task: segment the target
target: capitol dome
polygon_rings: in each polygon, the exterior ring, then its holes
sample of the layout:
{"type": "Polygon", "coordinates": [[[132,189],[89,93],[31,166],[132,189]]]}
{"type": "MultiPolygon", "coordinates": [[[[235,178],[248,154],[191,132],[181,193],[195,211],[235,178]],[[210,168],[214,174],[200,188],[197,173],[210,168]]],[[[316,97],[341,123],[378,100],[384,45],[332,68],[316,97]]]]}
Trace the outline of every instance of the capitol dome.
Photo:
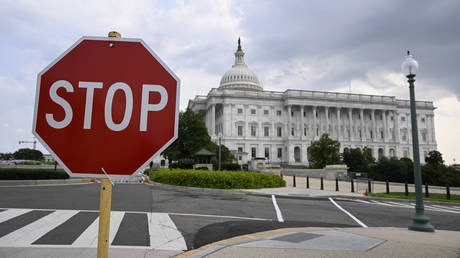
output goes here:
{"type": "Polygon", "coordinates": [[[238,41],[238,48],[235,54],[235,62],[231,69],[226,72],[221,79],[219,89],[233,89],[261,91],[263,90],[255,73],[250,70],[244,61],[244,53],[241,48],[241,43],[239,38],[238,41]]]}

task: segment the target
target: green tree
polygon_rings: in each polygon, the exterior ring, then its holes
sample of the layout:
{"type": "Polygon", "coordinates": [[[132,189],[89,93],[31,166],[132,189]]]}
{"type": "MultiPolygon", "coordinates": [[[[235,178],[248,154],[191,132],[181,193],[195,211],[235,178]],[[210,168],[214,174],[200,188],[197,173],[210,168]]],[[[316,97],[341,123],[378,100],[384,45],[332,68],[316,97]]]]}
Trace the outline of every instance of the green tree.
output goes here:
{"type": "Polygon", "coordinates": [[[341,162],[340,155],[339,150],[340,152],[340,143],[337,141],[329,138],[328,134],[323,134],[319,140],[311,142],[310,151],[310,158],[311,156],[310,163],[312,168],[323,168],[328,164],[332,165],[333,164],[340,164],[341,162]]]}
{"type": "Polygon", "coordinates": [[[365,147],[362,152],[359,148],[354,148],[356,149],[345,149],[343,153],[343,162],[348,166],[349,170],[349,171],[356,172],[368,172],[369,168],[369,165],[375,162],[375,160],[372,156],[369,149],[365,147]]]}
{"type": "Polygon", "coordinates": [[[13,154],[11,153],[0,153],[0,160],[9,160],[13,159],[13,154]]]}
{"type": "Polygon", "coordinates": [[[372,167],[371,171],[368,176],[374,179],[374,180],[378,180],[382,181],[387,180],[393,182],[405,182],[407,179],[407,166],[405,162],[397,159],[398,158],[393,157],[389,159],[386,157],[381,157],[378,161],[374,167],[372,167]]]}
{"type": "MultiPolygon", "coordinates": [[[[168,148],[164,150],[162,154],[167,157],[171,161],[177,161],[183,159],[193,159],[195,153],[204,148],[218,155],[218,145],[212,142],[206,127],[199,114],[196,113],[189,109],[185,110],[187,111],[179,113],[179,119],[178,138],[168,148]]],[[[233,157],[229,149],[222,144],[222,161],[231,161],[233,157]]]]}
{"type": "Polygon", "coordinates": [[[435,168],[439,167],[444,166],[444,161],[442,157],[442,154],[438,151],[434,150],[429,152],[427,157],[425,157],[425,162],[435,168]]]}
{"type": "Polygon", "coordinates": [[[13,153],[13,158],[15,159],[34,160],[43,160],[44,157],[43,156],[42,152],[38,150],[35,150],[27,148],[22,148],[13,153]]]}

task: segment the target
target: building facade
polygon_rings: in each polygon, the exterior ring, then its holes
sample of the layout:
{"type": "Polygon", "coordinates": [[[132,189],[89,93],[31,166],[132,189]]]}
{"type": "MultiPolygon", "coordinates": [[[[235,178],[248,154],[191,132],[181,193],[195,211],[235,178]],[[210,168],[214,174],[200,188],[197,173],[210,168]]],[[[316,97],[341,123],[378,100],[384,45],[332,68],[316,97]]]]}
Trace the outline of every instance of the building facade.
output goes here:
{"type": "MultiPolygon", "coordinates": [[[[396,99],[392,96],[384,96],[329,92],[300,90],[288,90],[281,92],[263,90],[257,77],[244,62],[244,53],[238,40],[238,48],[235,54],[235,64],[223,75],[219,88],[212,88],[206,96],[197,96],[188,102],[188,107],[201,115],[211,137],[216,142],[221,135],[222,143],[235,153],[240,163],[256,158],[265,158],[272,164],[308,165],[309,148],[311,142],[320,138],[326,132],[330,137],[339,141],[341,145],[341,153],[346,148],[369,148],[374,158],[385,157],[413,157],[409,101],[396,99]]],[[[416,101],[421,158],[437,148],[434,127],[434,107],[432,101],[416,101]]]]}

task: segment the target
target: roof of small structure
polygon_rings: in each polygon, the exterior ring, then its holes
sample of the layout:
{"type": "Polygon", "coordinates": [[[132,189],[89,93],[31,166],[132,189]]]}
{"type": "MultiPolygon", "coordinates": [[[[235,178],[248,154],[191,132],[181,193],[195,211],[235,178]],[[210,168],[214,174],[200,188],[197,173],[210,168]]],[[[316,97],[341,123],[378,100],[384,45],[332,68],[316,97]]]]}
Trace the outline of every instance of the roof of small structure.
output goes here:
{"type": "Polygon", "coordinates": [[[196,156],[214,156],[215,154],[206,149],[202,148],[204,149],[202,149],[194,154],[196,156]]]}

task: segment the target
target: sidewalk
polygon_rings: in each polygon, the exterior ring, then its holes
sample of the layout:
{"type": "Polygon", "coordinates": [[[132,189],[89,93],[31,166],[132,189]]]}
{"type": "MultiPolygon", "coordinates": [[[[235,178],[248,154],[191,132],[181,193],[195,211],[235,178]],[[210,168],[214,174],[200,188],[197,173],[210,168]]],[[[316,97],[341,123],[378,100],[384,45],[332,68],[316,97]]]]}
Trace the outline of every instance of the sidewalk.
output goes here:
{"type": "Polygon", "coordinates": [[[410,231],[404,228],[294,228],[292,229],[282,229],[241,236],[217,242],[176,256],[177,257],[256,257],[458,257],[460,253],[460,232],[439,230],[434,233],[429,233],[410,231]]]}

